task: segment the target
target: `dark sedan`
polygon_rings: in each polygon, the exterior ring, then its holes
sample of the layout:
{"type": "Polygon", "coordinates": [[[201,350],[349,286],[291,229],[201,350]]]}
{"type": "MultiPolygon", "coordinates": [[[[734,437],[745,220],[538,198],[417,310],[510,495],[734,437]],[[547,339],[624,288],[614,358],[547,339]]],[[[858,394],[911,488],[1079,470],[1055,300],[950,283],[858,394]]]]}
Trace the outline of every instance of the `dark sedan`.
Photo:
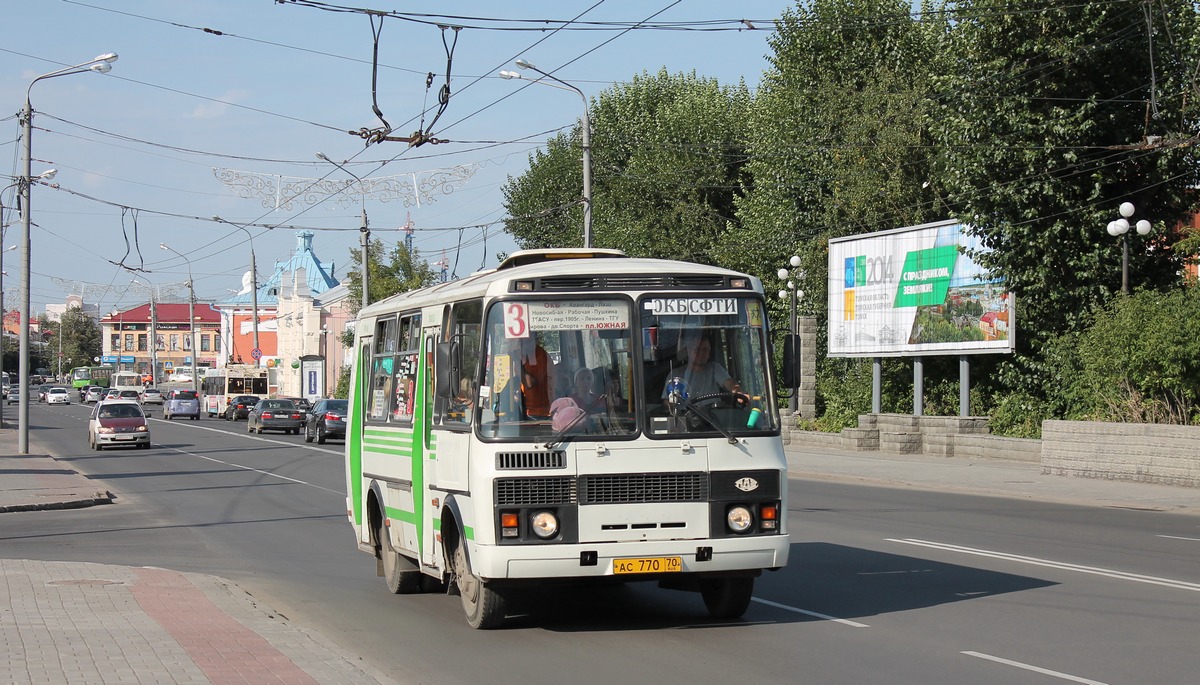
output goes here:
{"type": "Polygon", "coordinates": [[[250,410],[261,398],[253,395],[239,395],[231,398],[223,417],[228,421],[235,421],[247,418],[250,410]]]}
{"type": "Polygon", "coordinates": [[[305,442],[311,442],[315,439],[319,444],[324,444],[327,438],[333,438],[344,439],[346,431],[346,420],[348,408],[348,401],[344,399],[324,399],[318,401],[306,415],[305,430],[305,442]]]}
{"type": "Polygon", "coordinates": [[[295,402],[289,399],[265,399],[260,401],[249,410],[247,418],[247,428],[248,432],[260,434],[265,430],[277,430],[286,433],[299,434],[300,430],[304,423],[303,414],[295,402]]]}

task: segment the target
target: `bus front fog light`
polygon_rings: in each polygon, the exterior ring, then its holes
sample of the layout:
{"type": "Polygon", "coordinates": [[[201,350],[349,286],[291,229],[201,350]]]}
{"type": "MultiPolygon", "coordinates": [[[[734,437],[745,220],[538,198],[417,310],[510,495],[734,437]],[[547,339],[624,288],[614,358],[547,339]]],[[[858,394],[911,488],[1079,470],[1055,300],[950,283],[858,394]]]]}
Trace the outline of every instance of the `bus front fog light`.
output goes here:
{"type": "Polygon", "coordinates": [[[532,515],[530,522],[531,528],[538,537],[544,539],[548,539],[552,538],[557,534],[559,525],[556,517],[554,513],[549,511],[541,511],[532,515]]]}
{"type": "Polygon", "coordinates": [[[748,508],[739,505],[730,508],[727,512],[727,524],[730,530],[736,533],[742,533],[748,530],[753,524],[753,517],[748,508]]]}

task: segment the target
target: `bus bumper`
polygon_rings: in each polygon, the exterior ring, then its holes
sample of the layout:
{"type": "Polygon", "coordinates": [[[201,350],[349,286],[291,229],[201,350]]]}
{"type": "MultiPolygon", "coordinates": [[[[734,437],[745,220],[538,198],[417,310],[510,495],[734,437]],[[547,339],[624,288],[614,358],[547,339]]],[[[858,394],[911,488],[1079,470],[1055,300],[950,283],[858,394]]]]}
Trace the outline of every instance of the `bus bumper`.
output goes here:
{"type": "Polygon", "coordinates": [[[787,565],[790,545],[788,534],[734,538],[586,544],[498,546],[470,543],[469,550],[471,567],[474,574],[484,579],[587,578],[620,577],[633,581],[641,579],[639,573],[619,574],[615,572],[616,560],[664,559],[678,556],[681,563],[679,573],[711,573],[782,568],[787,565]]]}

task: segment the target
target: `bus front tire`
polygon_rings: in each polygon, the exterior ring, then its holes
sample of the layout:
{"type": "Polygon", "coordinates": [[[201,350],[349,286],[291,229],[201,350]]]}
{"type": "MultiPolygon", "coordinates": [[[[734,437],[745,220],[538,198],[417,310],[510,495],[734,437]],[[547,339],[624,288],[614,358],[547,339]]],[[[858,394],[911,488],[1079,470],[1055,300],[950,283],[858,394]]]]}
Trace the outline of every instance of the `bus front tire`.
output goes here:
{"type": "Polygon", "coordinates": [[[473,629],[489,629],[499,627],[503,622],[505,615],[504,598],[470,571],[466,551],[466,541],[460,537],[456,544],[454,552],[454,578],[468,623],[473,629]]]}
{"type": "Polygon", "coordinates": [[[402,557],[392,546],[385,525],[381,522],[377,533],[380,549],[384,578],[389,591],[394,594],[412,594],[420,592],[421,586],[421,571],[411,568],[413,564],[402,557]]]}
{"type": "Polygon", "coordinates": [[[732,577],[728,578],[708,579],[702,580],[700,585],[702,598],[710,615],[715,618],[736,618],[742,616],[748,609],[753,593],[754,577],[732,577]]]}

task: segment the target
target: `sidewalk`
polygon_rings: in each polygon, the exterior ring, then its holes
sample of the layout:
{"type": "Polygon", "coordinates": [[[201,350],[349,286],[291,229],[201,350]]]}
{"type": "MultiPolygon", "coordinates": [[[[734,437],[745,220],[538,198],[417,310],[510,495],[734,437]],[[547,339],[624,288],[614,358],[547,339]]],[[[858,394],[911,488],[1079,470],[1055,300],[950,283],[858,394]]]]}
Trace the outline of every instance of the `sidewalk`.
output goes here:
{"type": "Polygon", "coordinates": [[[793,477],[985,495],[1070,504],[1200,515],[1200,488],[1194,488],[1044,474],[1040,464],[1013,460],[979,459],[846,451],[827,448],[805,448],[793,445],[786,449],[789,473],[793,477]]]}
{"type": "MultiPolygon", "coordinates": [[[[394,683],[387,676],[369,669],[318,633],[297,626],[231,582],[215,576],[155,568],[0,558],[0,682],[13,684],[126,682],[137,683],[394,683]]],[[[13,429],[0,430],[0,535],[20,515],[7,513],[84,507],[112,503],[112,496],[93,481],[40,451],[34,439],[30,441],[30,455],[17,456],[17,435],[13,429]]]]}

